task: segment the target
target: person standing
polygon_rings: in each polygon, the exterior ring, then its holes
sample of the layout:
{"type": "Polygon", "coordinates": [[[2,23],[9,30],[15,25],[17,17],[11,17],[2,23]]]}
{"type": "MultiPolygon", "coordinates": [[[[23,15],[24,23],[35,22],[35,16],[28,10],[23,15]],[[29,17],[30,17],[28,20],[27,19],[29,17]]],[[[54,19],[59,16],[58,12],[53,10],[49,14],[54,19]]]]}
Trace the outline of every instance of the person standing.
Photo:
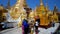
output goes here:
{"type": "Polygon", "coordinates": [[[29,29],[29,25],[27,19],[24,19],[23,22],[24,30],[24,34],[28,34],[29,29]]]}
{"type": "Polygon", "coordinates": [[[38,33],[38,25],[39,27],[37,20],[35,23],[35,30],[36,34],[38,33]]]}
{"type": "Polygon", "coordinates": [[[55,22],[56,21],[52,20],[52,27],[55,27],[55,22]]]}
{"type": "Polygon", "coordinates": [[[38,14],[36,17],[35,15],[35,21],[37,21],[39,26],[40,26],[40,18],[38,14]]]}
{"type": "Polygon", "coordinates": [[[40,27],[40,18],[41,17],[37,16],[34,18],[36,19],[35,22],[35,28],[36,34],[37,34],[39,30],[38,29],[39,25],[40,27]]]}

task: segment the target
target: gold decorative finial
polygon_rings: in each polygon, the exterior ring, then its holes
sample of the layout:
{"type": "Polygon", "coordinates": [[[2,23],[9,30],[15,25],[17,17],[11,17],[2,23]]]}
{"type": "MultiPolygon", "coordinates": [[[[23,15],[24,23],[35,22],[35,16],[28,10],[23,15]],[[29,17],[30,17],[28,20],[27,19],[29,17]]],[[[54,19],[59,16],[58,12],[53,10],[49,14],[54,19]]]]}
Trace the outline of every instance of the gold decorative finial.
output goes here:
{"type": "Polygon", "coordinates": [[[26,0],[24,0],[23,7],[28,7],[26,3],[26,0]]]}
{"type": "Polygon", "coordinates": [[[43,4],[42,0],[40,0],[40,5],[44,5],[43,4]]]}

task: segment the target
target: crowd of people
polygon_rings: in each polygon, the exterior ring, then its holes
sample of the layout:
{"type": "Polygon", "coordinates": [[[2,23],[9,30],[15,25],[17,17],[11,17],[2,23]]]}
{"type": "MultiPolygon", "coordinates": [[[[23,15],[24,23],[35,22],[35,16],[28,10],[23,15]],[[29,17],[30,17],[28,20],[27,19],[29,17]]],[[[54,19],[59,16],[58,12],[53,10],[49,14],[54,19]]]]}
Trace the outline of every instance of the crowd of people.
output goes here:
{"type": "MultiPolygon", "coordinates": [[[[21,33],[26,34],[30,34],[28,33],[33,34],[34,30],[35,32],[37,34],[39,32],[38,28],[40,25],[40,20],[39,16],[35,19],[35,23],[34,24],[34,20],[31,20],[29,24],[29,22],[30,18],[29,21],[27,18],[23,20],[22,26],[22,30],[23,32],[21,33]],[[35,28],[36,29],[34,29],[34,28],[35,28]]],[[[51,23],[52,27],[56,26],[53,24],[55,24],[53,20],[51,23]],[[52,22],[53,22],[53,23],[52,24],[52,22]]]]}
{"type": "Polygon", "coordinates": [[[38,27],[40,23],[40,18],[36,19],[35,22],[36,23],[32,23],[35,21],[33,20],[29,21],[31,22],[30,24],[27,18],[23,20],[22,27],[22,33],[25,34],[29,34],[29,33],[33,34],[34,33],[30,31],[33,30],[37,33],[38,31],[38,27]],[[35,26],[35,31],[34,29],[35,26]]]}

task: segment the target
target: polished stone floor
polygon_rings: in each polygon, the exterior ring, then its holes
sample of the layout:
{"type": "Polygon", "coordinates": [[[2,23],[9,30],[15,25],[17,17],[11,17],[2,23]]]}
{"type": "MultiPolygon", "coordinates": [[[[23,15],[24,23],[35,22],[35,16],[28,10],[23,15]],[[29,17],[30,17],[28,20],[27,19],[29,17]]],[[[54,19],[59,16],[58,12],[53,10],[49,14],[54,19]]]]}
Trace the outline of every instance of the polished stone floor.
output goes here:
{"type": "MultiPolygon", "coordinates": [[[[56,31],[56,29],[59,27],[59,23],[57,23],[56,22],[55,27],[51,27],[47,29],[42,28],[38,28],[39,32],[38,34],[50,34],[56,31]]],[[[22,28],[21,27],[19,28],[15,27],[17,28],[13,28],[1,31],[0,34],[22,34],[22,28]]],[[[34,32],[33,32],[34,34],[36,33],[34,32]]]]}

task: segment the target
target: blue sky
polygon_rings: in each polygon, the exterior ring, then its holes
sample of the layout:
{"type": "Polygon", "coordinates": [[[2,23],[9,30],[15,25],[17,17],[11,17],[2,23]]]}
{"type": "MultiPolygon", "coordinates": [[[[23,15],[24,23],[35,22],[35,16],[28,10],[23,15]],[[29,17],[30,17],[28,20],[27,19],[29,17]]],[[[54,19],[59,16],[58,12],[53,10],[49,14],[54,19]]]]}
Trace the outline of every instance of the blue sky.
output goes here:
{"type": "MultiPolygon", "coordinates": [[[[44,5],[46,5],[46,1],[47,2],[50,10],[54,10],[53,9],[55,5],[55,3],[58,8],[60,11],[60,3],[59,5],[60,1],[60,0],[43,0],[44,5]]],[[[35,9],[35,7],[40,5],[40,0],[26,0],[27,4],[30,8],[35,9]]],[[[0,5],[2,3],[5,7],[7,4],[8,0],[0,0],[0,5]]],[[[11,3],[10,4],[12,7],[16,2],[16,0],[10,0],[11,3]]]]}

